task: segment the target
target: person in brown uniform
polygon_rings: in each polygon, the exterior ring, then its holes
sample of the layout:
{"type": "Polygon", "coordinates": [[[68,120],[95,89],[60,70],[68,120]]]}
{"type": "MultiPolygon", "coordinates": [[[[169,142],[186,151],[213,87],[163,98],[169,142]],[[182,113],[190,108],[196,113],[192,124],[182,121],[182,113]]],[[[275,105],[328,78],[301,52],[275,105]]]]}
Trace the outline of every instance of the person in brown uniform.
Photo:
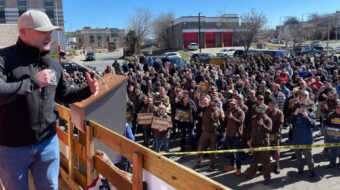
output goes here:
{"type": "MultiPolygon", "coordinates": [[[[237,104],[236,100],[232,99],[229,103],[229,110],[227,110],[225,120],[225,134],[222,136],[226,136],[226,143],[229,149],[239,149],[241,146],[241,140],[243,132],[243,125],[245,117],[245,113],[244,112],[241,108],[236,105],[237,104]]],[[[240,177],[241,173],[241,152],[237,152],[232,155],[229,165],[224,169],[228,172],[234,170],[235,170],[234,162],[236,158],[236,170],[237,168],[235,175],[240,177]]]]}
{"type": "MultiPolygon", "coordinates": [[[[198,151],[203,151],[209,139],[210,143],[210,150],[216,150],[217,146],[216,132],[220,125],[223,121],[223,118],[221,110],[216,105],[219,100],[214,98],[211,102],[210,99],[206,96],[202,98],[202,103],[205,105],[209,105],[208,107],[203,108],[201,113],[199,114],[202,118],[202,133],[200,137],[199,142],[198,151]]],[[[210,169],[212,172],[215,168],[215,161],[216,155],[214,154],[210,154],[210,169]]],[[[195,162],[193,168],[194,169],[198,168],[203,156],[202,154],[198,154],[195,159],[195,162]]]]}
{"type": "MultiPolygon", "coordinates": [[[[265,104],[259,104],[256,108],[256,115],[252,117],[249,123],[248,127],[250,130],[250,138],[247,143],[250,148],[263,147],[269,146],[269,134],[272,129],[272,122],[265,112],[266,108],[265,104]]],[[[270,158],[269,151],[256,151],[253,155],[252,162],[251,160],[249,174],[246,179],[252,179],[256,174],[258,167],[258,162],[261,161],[262,163],[262,172],[265,179],[264,184],[269,185],[271,177],[270,172],[271,174],[270,165],[270,158]]]]}
{"type": "MultiPolygon", "coordinates": [[[[141,108],[140,113],[155,113],[156,109],[156,108],[153,104],[152,98],[150,98],[146,96],[144,96],[143,99],[143,103],[141,108]]],[[[142,124],[143,131],[143,135],[144,145],[145,147],[149,147],[150,143],[151,133],[151,124],[144,124],[143,126],[142,124]]],[[[139,123],[139,119],[137,119],[138,124],[139,123]]]]}
{"type": "MultiPolygon", "coordinates": [[[[282,111],[277,107],[277,102],[275,98],[272,97],[269,99],[268,108],[265,113],[269,116],[272,121],[272,130],[270,133],[270,146],[280,146],[281,128],[284,122],[284,115],[282,111]]],[[[280,153],[277,149],[275,152],[275,161],[274,172],[275,174],[279,174],[280,172],[279,161],[280,157],[280,153]]]]}

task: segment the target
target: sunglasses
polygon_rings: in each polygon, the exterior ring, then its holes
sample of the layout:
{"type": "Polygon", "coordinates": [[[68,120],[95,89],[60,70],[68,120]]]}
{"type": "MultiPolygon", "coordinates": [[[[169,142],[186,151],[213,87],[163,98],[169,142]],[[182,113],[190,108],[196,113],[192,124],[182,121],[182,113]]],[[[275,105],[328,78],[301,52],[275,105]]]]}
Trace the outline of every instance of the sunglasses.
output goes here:
{"type": "Polygon", "coordinates": [[[258,98],[258,100],[265,100],[262,98],[258,98]]]}
{"type": "Polygon", "coordinates": [[[340,109],[340,107],[336,107],[336,109],[340,109]]]}

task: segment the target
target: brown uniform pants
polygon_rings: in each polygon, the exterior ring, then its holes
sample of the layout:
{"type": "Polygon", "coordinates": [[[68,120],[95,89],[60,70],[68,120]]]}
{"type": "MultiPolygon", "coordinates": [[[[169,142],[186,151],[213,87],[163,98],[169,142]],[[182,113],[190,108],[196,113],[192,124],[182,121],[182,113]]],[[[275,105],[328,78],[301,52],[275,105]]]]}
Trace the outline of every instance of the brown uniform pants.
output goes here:
{"type": "Polygon", "coordinates": [[[265,180],[270,180],[271,176],[270,175],[271,171],[270,166],[270,156],[269,151],[261,151],[257,152],[254,152],[251,163],[250,164],[250,177],[254,177],[255,176],[258,169],[258,162],[261,161],[262,165],[262,172],[265,180]]]}
{"type": "MultiPolygon", "coordinates": [[[[200,137],[199,142],[198,151],[203,151],[205,148],[208,141],[209,139],[210,143],[210,150],[216,150],[217,148],[216,142],[217,144],[216,136],[215,132],[205,132],[203,131],[200,137]]],[[[215,164],[216,154],[210,154],[210,166],[213,167],[214,167],[215,164]]],[[[202,159],[203,155],[203,154],[197,154],[196,158],[195,159],[195,165],[201,164],[200,163],[202,159]]]]}

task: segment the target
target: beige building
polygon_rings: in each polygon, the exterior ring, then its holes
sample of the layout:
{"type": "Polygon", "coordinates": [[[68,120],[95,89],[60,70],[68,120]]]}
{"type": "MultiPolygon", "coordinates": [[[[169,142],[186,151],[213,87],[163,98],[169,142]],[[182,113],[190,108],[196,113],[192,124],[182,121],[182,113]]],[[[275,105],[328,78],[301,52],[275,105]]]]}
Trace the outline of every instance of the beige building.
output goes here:
{"type": "Polygon", "coordinates": [[[116,28],[96,28],[84,27],[83,29],[79,30],[76,31],[76,37],[77,49],[106,49],[113,50],[117,48],[123,47],[125,32],[124,30],[116,28]]]}
{"type": "MultiPolygon", "coordinates": [[[[15,44],[18,34],[16,25],[18,22],[19,16],[26,11],[33,9],[42,11],[46,13],[49,17],[52,23],[56,25],[60,26],[64,28],[64,20],[63,11],[62,0],[0,0],[0,33],[1,31],[0,40],[0,47],[4,47],[15,44]]],[[[59,32],[55,31],[52,34],[52,48],[56,50],[59,41],[60,45],[65,49],[65,36],[63,31],[59,32]]]]}

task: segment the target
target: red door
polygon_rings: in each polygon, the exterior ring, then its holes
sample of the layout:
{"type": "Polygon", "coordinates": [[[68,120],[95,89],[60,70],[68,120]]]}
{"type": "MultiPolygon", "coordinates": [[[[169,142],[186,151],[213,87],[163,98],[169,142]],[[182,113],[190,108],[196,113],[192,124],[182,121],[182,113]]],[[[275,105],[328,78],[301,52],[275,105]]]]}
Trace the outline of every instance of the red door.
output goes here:
{"type": "Polygon", "coordinates": [[[189,33],[183,33],[183,42],[184,48],[188,48],[188,44],[191,43],[193,43],[194,42],[198,44],[198,33],[196,32],[193,32],[189,33]]]}
{"type": "Polygon", "coordinates": [[[216,47],[216,33],[214,32],[206,32],[205,35],[205,40],[206,48],[211,48],[216,47]]]}
{"type": "Polygon", "coordinates": [[[224,32],[223,35],[223,39],[224,47],[231,46],[232,46],[232,33],[230,32],[224,32]]]}

